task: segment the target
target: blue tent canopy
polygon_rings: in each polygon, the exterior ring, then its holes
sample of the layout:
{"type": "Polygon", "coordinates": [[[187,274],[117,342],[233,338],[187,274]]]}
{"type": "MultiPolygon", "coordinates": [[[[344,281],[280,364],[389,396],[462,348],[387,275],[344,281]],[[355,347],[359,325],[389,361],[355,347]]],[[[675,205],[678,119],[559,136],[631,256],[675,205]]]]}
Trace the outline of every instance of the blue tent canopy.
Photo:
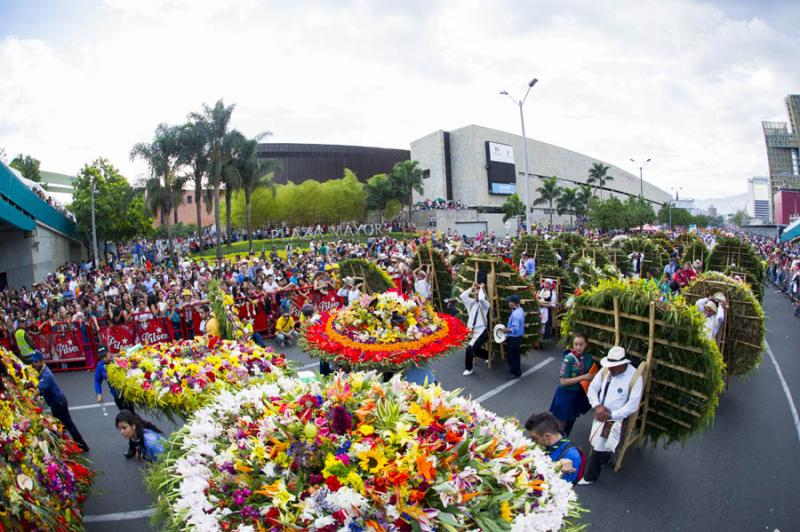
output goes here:
{"type": "Polygon", "coordinates": [[[794,240],[800,238],[800,219],[784,229],[780,239],[781,242],[786,242],[794,240]]]}

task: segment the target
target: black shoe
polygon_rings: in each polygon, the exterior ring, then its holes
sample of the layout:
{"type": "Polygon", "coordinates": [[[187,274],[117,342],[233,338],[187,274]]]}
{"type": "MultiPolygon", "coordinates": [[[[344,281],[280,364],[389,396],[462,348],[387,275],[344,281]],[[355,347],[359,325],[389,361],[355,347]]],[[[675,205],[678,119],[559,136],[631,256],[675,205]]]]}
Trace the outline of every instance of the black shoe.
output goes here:
{"type": "Polygon", "coordinates": [[[511,374],[506,377],[506,380],[513,380],[520,379],[521,377],[521,375],[520,375],[511,374]]]}
{"type": "Polygon", "coordinates": [[[135,455],[135,451],[129,449],[125,452],[123,454],[126,459],[130,459],[134,457],[135,455]]]}

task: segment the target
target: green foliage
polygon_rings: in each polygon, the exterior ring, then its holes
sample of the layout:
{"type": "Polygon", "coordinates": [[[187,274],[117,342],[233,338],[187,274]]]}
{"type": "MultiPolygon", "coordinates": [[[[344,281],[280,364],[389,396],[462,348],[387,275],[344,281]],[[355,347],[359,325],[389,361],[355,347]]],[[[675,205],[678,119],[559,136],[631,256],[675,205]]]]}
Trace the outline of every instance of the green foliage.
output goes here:
{"type": "Polygon", "coordinates": [[[613,301],[617,298],[621,313],[642,317],[644,321],[620,317],[620,345],[625,348],[627,356],[637,363],[645,358],[648,351],[650,304],[654,304],[656,321],[652,356],[654,364],[651,369],[649,393],[643,398],[649,405],[645,430],[646,439],[651,443],[684,441],[693,434],[708,427],[712,421],[724,383],[723,378],[724,364],[717,345],[707,337],[701,315],[697,309],[680,298],[659,303],[660,294],[656,284],[642,280],[637,281],[606,280],[574,299],[575,303],[562,322],[562,338],[567,339],[578,330],[588,333],[591,353],[597,361],[615,344],[613,301]],[[599,313],[591,308],[606,310],[599,313]]]}
{"type": "Polygon", "coordinates": [[[613,260],[618,269],[627,275],[632,273],[632,265],[629,255],[635,252],[644,253],[644,258],[642,268],[643,275],[646,271],[654,271],[654,277],[658,278],[669,260],[669,255],[659,246],[647,239],[636,237],[632,237],[620,241],[609,250],[613,255],[613,260]]]}
{"type": "Polygon", "coordinates": [[[575,252],[581,249],[587,245],[586,239],[578,233],[566,232],[568,233],[560,233],[553,238],[549,242],[552,248],[564,259],[566,259],[575,252]]]}
{"type": "Polygon", "coordinates": [[[682,248],[681,261],[682,263],[689,262],[693,263],[697,260],[700,260],[704,266],[709,255],[709,251],[702,240],[694,240],[682,248]]]}
{"type": "Polygon", "coordinates": [[[550,226],[552,226],[554,209],[553,208],[553,203],[559,199],[561,188],[557,185],[558,180],[557,176],[550,176],[552,177],[543,178],[541,186],[537,188],[537,190],[539,197],[534,200],[533,205],[548,204],[550,222],[550,226]]]}
{"type": "Polygon", "coordinates": [[[742,272],[746,274],[746,279],[758,301],[763,301],[764,266],[758,254],[750,244],[737,238],[720,236],[711,252],[705,265],[705,271],[714,271],[729,274],[737,272],[742,272]]]}
{"type": "Polygon", "coordinates": [[[445,300],[451,297],[453,280],[451,270],[442,254],[437,249],[433,249],[430,244],[417,246],[416,252],[413,258],[412,268],[415,270],[422,265],[425,265],[436,274],[430,280],[432,291],[432,301],[437,312],[445,312],[446,308],[445,300]]]}
{"type": "MultiPolygon", "coordinates": [[[[485,255],[466,257],[459,270],[456,280],[458,294],[471,287],[477,278],[476,271],[482,271],[488,274],[491,270],[491,264],[484,261],[491,261],[494,265],[496,276],[495,280],[499,300],[495,302],[489,312],[489,329],[498,323],[507,324],[511,311],[504,299],[511,295],[519,295],[521,299],[521,305],[525,313],[525,328],[521,348],[521,354],[526,355],[539,341],[541,324],[538,301],[535,296],[535,289],[528,286],[516,270],[497,257],[485,255]]],[[[459,318],[466,322],[467,318],[466,310],[463,305],[459,305],[459,318]]]]}
{"type": "Polygon", "coordinates": [[[40,165],[40,161],[28,155],[19,154],[10,162],[9,166],[19,171],[22,175],[24,177],[35,182],[41,182],[40,165]]]}
{"type": "Polygon", "coordinates": [[[548,266],[559,267],[558,259],[548,241],[539,236],[523,235],[517,239],[514,245],[512,258],[515,264],[519,263],[524,253],[534,258],[536,262],[537,269],[548,266]]]}
{"type": "MultiPolygon", "coordinates": [[[[174,238],[187,238],[193,235],[196,231],[196,226],[193,224],[185,224],[181,222],[172,226],[172,233],[174,238]]],[[[151,234],[156,238],[166,238],[166,229],[163,225],[159,227],[155,228],[151,234]]]]}
{"type": "Polygon", "coordinates": [[[611,230],[625,227],[624,205],[617,197],[612,197],[604,201],[597,198],[592,198],[589,203],[588,210],[588,224],[589,226],[604,232],[611,230]]]}
{"type": "Polygon", "coordinates": [[[740,227],[746,225],[749,220],[749,216],[747,214],[745,210],[739,210],[730,217],[731,223],[740,227]]]}
{"type": "Polygon", "coordinates": [[[650,241],[657,245],[669,255],[674,251],[675,247],[674,243],[668,238],[659,234],[655,234],[647,237],[650,241]]]}
{"type": "Polygon", "coordinates": [[[577,192],[575,188],[564,187],[560,189],[557,201],[557,211],[559,215],[569,214],[570,218],[570,226],[572,226],[572,217],[575,215],[578,208],[578,203],[577,192]]]}
{"type": "Polygon", "coordinates": [[[410,203],[412,191],[416,191],[421,195],[424,191],[422,181],[422,170],[419,166],[419,162],[412,160],[397,162],[393,167],[390,176],[391,187],[394,192],[394,199],[410,203]]]}
{"type": "MultiPolygon", "coordinates": [[[[675,207],[674,203],[671,210],[672,224],[673,227],[687,227],[690,225],[695,225],[698,227],[707,227],[713,225],[720,225],[717,218],[711,218],[705,215],[692,215],[687,209],[675,207]]],[[[669,224],[670,218],[670,208],[671,202],[667,202],[662,205],[658,213],[657,219],[659,224],[669,224]]]]}
{"type": "Polygon", "coordinates": [[[502,207],[504,212],[503,223],[510,219],[525,216],[525,206],[518,194],[514,193],[508,196],[502,207]]]}
{"type": "Polygon", "coordinates": [[[95,207],[98,242],[108,241],[122,242],[139,237],[146,236],[152,232],[152,221],[146,210],[143,197],[135,193],[129,183],[109,161],[100,157],[92,163],[84,165],[74,181],[73,202],[69,209],[75,214],[79,233],[88,242],[91,238],[91,181],[96,181],[95,207]]]}
{"type": "Polygon", "coordinates": [[[383,173],[377,174],[371,177],[364,186],[365,195],[365,205],[367,210],[378,212],[384,218],[388,206],[391,201],[396,201],[393,188],[389,176],[383,173]]]}
{"type": "Polygon", "coordinates": [[[595,162],[589,170],[588,173],[587,184],[592,185],[596,185],[600,190],[600,198],[602,199],[603,188],[608,181],[613,181],[613,177],[608,175],[609,166],[599,162],[595,162]]]}
{"type": "Polygon", "coordinates": [[[719,292],[726,297],[728,305],[721,347],[728,374],[735,376],[746,375],[760,365],[764,347],[765,333],[764,316],[762,308],[750,289],[746,284],[718,272],[708,272],[700,276],[690,285],[682,291],[682,295],[692,305],[701,298],[710,297],[719,292]]]}
{"type": "Polygon", "coordinates": [[[607,249],[597,245],[589,245],[579,249],[567,257],[567,262],[571,267],[579,260],[584,257],[589,257],[596,266],[600,268],[613,263],[607,249]]]}
{"type": "Polygon", "coordinates": [[[364,280],[364,286],[369,293],[381,293],[386,291],[395,286],[392,279],[388,273],[372,262],[364,259],[347,259],[339,262],[339,278],[352,277],[364,280]]]}
{"type": "Polygon", "coordinates": [[[633,196],[629,196],[624,203],[624,227],[628,228],[635,227],[641,227],[645,224],[650,224],[654,223],[656,219],[656,215],[650,202],[643,198],[633,196]]]}

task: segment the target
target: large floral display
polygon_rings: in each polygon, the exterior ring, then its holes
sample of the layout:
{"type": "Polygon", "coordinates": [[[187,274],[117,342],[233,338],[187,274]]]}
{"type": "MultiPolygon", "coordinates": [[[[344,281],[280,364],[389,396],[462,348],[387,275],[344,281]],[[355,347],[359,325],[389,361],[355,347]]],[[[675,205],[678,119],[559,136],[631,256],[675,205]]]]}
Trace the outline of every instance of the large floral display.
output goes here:
{"type": "Polygon", "coordinates": [[[79,451],[76,444],[66,436],[60,423],[45,413],[35,398],[37,377],[33,368],[24,365],[15,355],[0,347],[0,531],[33,530],[83,531],[81,504],[87,495],[93,475],[83,460],[77,457],[79,451]]]}
{"type": "Polygon", "coordinates": [[[319,321],[308,326],[305,331],[305,348],[312,354],[346,368],[365,369],[398,370],[411,365],[420,365],[428,360],[444,354],[451,348],[461,345],[469,332],[461,321],[449,315],[436,313],[430,304],[415,298],[407,298],[395,292],[387,292],[376,295],[365,295],[348,306],[323,315],[319,321]]]}
{"type": "Polygon", "coordinates": [[[516,422],[498,417],[472,401],[436,386],[421,387],[396,378],[384,384],[375,372],[345,374],[340,372],[330,380],[305,382],[289,377],[218,395],[214,403],[202,409],[169,440],[166,453],[150,472],[146,482],[157,496],[158,516],[167,530],[240,531],[258,530],[363,531],[504,530],[553,531],[571,527],[580,510],[570,483],[563,481],[545,452],[526,438],[516,422]]]}
{"type": "Polygon", "coordinates": [[[198,408],[210,401],[214,394],[222,390],[241,386],[257,379],[271,379],[288,371],[285,357],[269,348],[263,348],[253,343],[244,343],[206,336],[199,336],[192,339],[132,348],[118,355],[108,367],[109,382],[129,401],[150,408],[159,408],[168,415],[186,417],[198,408]]]}

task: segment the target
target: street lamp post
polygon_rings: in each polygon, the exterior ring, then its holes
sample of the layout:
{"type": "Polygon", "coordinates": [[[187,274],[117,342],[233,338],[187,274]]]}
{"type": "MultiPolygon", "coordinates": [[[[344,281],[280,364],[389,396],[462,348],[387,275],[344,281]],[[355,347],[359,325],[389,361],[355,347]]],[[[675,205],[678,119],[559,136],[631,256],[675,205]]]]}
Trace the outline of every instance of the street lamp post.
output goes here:
{"type": "Polygon", "coordinates": [[[91,187],[91,214],[92,228],[93,250],[93,260],[95,268],[99,267],[98,249],[97,242],[96,230],[95,211],[95,196],[96,190],[95,185],[96,183],[94,178],[92,178],[91,187]]]}
{"type": "MultiPolygon", "coordinates": [[[[644,166],[652,160],[651,158],[647,158],[643,163],[639,164],[640,176],[640,197],[643,197],[643,170],[644,166]]],[[[634,164],[638,164],[636,160],[630,157],[630,161],[636,163],[634,164]]]]}
{"type": "MultiPolygon", "coordinates": [[[[670,232],[672,229],[672,211],[673,203],[672,198],[669,203],[669,224],[670,232]]],[[[674,187],[670,187],[670,190],[675,192],[675,201],[677,201],[678,197],[678,192],[682,190],[682,187],[678,187],[677,189],[674,187]]]]}
{"type": "Polygon", "coordinates": [[[514,104],[518,106],[520,117],[523,144],[524,170],[525,196],[524,200],[526,215],[525,213],[526,227],[527,231],[531,232],[531,208],[529,184],[528,153],[523,108],[523,106],[533,86],[538,82],[538,78],[534,78],[528,83],[528,87],[524,97],[520,100],[515,100],[508,92],[504,90],[499,93],[502,95],[508,96],[514,104]]]}

